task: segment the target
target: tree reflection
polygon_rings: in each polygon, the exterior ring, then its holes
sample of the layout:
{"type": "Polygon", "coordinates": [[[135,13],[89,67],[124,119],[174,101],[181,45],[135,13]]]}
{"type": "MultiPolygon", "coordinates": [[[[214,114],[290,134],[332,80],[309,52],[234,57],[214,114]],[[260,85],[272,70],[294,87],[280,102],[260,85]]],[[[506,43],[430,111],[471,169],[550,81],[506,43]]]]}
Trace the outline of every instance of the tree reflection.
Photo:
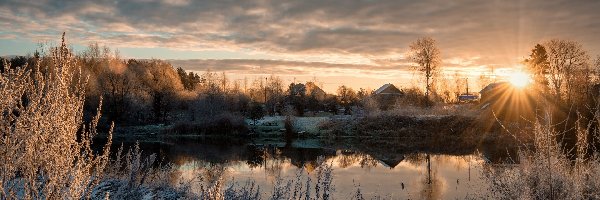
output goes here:
{"type": "Polygon", "coordinates": [[[338,151],[337,156],[336,154],[337,163],[340,168],[345,168],[349,167],[358,163],[359,164],[361,168],[368,168],[375,167],[378,163],[376,159],[369,155],[364,153],[348,151],[338,151]]]}
{"type": "Polygon", "coordinates": [[[423,197],[423,199],[441,199],[444,188],[444,184],[441,179],[437,176],[438,174],[438,168],[434,167],[432,171],[432,161],[431,163],[432,156],[429,154],[425,154],[425,160],[426,164],[427,176],[424,176],[422,181],[420,181],[422,184],[421,197],[423,197]]]}

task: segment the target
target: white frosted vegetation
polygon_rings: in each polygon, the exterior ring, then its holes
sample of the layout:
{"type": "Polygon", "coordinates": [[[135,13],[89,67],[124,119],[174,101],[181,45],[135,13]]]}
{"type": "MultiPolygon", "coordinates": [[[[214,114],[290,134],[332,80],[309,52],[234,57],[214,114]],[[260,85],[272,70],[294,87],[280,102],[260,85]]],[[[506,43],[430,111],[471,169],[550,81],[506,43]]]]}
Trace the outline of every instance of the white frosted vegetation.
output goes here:
{"type": "Polygon", "coordinates": [[[331,166],[323,165],[318,168],[319,174],[316,180],[279,180],[272,194],[263,194],[253,181],[242,184],[225,185],[220,175],[213,182],[205,182],[202,174],[197,174],[198,179],[187,182],[178,181],[175,177],[177,171],[170,165],[157,165],[155,155],[143,156],[138,146],[124,153],[121,147],[113,158],[109,158],[112,130],[108,134],[108,141],[101,152],[94,152],[91,147],[92,139],[97,134],[96,129],[100,115],[100,109],[89,125],[85,124],[83,118],[83,110],[87,77],[82,76],[80,65],[67,47],[64,39],[59,47],[49,49],[47,55],[43,54],[37,58],[33,69],[25,68],[11,68],[9,63],[2,63],[6,67],[0,75],[0,134],[0,199],[234,199],[261,199],[262,194],[271,199],[302,199],[329,199],[333,188],[331,166]],[[191,186],[199,186],[199,191],[194,191],[191,186]],[[289,193],[293,186],[294,193],[289,193]]]}
{"type": "Polygon", "coordinates": [[[88,127],[82,124],[85,78],[81,76],[79,67],[63,40],[61,46],[50,49],[49,55],[43,55],[38,59],[34,70],[28,70],[19,68],[10,70],[10,66],[0,75],[0,134],[0,194],[3,198],[36,199],[74,199],[86,197],[90,194],[91,190],[100,180],[108,160],[108,143],[103,153],[95,154],[90,147],[92,137],[96,135],[95,126],[99,118],[99,112],[88,127]]]}
{"type": "Polygon", "coordinates": [[[597,151],[589,145],[588,140],[600,136],[596,130],[590,136],[584,128],[577,129],[577,143],[575,149],[565,149],[557,142],[556,138],[561,138],[562,133],[555,132],[551,125],[536,122],[534,132],[535,136],[534,144],[519,151],[519,162],[514,166],[493,166],[484,174],[491,184],[486,193],[480,195],[487,198],[502,199],[600,199],[600,158],[597,152],[590,155],[588,153],[597,151]],[[569,158],[565,152],[575,154],[576,158],[569,158]]]}

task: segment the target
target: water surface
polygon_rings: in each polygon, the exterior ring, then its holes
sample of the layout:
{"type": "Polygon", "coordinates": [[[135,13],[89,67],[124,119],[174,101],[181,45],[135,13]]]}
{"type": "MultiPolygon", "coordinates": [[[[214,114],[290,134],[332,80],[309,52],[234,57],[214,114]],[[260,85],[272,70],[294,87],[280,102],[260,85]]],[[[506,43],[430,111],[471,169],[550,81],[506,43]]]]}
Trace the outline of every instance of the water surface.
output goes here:
{"type": "Polygon", "coordinates": [[[269,193],[272,189],[278,178],[289,179],[296,179],[298,175],[304,180],[310,176],[314,182],[316,174],[315,169],[320,163],[331,165],[333,169],[333,183],[335,190],[333,194],[335,199],[347,199],[353,196],[359,188],[365,198],[380,196],[389,199],[460,199],[484,193],[484,189],[488,184],[482,176],[483,170],[488,169],[492,166],[484,163],[491,162],[486,153],[476,149],[472,153],[450,154],[423,151],[410,153],[366,153],[367,151],[323,147],[317,140],[298,140],[288,144],[281,142],[266,142],[256,143],[211,141],[211,139],[178,139],[172,142],[150,143],[141,143],[139,147],[147,153],[156,153],[163,162],[171,162],[177,167],[179,176],[186,181],[192,179],[199,175],[207,177],[222,175],[223,180],[228,184],[235,182],[242,184],[248,181],[254,181],[260,188],[262,192],[269,193]],[[209,169],[199,173],[199,168],[209,169]]]}

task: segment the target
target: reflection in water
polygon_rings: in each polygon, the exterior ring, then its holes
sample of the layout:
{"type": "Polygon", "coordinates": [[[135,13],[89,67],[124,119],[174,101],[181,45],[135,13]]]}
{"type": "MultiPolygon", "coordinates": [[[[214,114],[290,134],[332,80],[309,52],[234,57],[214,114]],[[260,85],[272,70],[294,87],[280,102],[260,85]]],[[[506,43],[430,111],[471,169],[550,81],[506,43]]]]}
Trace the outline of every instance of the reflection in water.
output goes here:
{"type": "Polygon", "coordinates": [[[229,184],[236,182],[243,184],[250,180],[254,182],[262,192],[270,193],[279,178],[288,179],[295,179],[299,176],[314,179],[316,175],[314,169],[322,163],[333,166],[333,173],[334,197],[338,199],[347,199],[356,193],[358,184],[365,199],[377,196],[395,199],[447,199],[464,198],[471,194],[477,193],[487,184],[481,177],[482,167],[484,160],[480,156],[472,155],[445,155],[425,153],[416,153],[400,154],[396,153],[380,154],[369,154],[355,150],[316,148],[300,148],[293,145],[273,144],[260,145],[240,144],[213,144],[201,141],[179,141],[173,144],[147,145],[140,145],[147,152],[156,152],[166,162],[174,163],[179,169],[177,173],[181,181],[200,181],[205,183],[202,187],[218,184],[229,184]]]}

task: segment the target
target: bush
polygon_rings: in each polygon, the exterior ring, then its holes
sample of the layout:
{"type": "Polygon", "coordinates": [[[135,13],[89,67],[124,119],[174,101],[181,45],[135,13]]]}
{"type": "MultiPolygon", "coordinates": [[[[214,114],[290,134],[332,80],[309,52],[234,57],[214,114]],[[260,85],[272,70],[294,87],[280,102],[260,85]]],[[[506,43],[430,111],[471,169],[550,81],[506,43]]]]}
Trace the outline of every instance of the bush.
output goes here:
{"type": "MultiPolygon", "coordinates": [[[[588,152],[592,152],[588,145],[588,130],[580,125],[577,131],[577,143],[575,149],[564,149],[555,138],[561,138],[563,133],[555,132],[552,125],[538,121],[534,126],[534,141],[532,147],[524,147],[518,152],[519,158],[517,164],[506,167],[500,170],[491,170],[498,167],[490,168],[484,175],[491,183],[487,198],[502,199],[596,199],[600,198],[600,159],[598,153],[588,154],[588,152]],[[573,160],[569,155],[575,155],[573,160]]],[[[592,135],[596,138],[600,135],[599,131],[593,131],[592,135]]]]}
{"type": "Polygon", "coordinates": [[[4,70],[0,76],[0,134],[0,161],[0,198],[17,199],[79,199],[89,197],[91,190],[98,182],[103,175],[103,170],[107,164],[111,133],[108,134],[108,143],[104,148],[103,152],[96,156],[90,146],[92,137],[96,135],[95,127],[100,116],[99,110],[89,126],[82,125],[83,109],[85,94],[85,78],[81,76],[80,69],[65,42],[63,34],[63,40],[61,46],[49,49],[50,55],[45,55],[38,61],[37,65],[33,71],[21,68],[4,70]]]}

